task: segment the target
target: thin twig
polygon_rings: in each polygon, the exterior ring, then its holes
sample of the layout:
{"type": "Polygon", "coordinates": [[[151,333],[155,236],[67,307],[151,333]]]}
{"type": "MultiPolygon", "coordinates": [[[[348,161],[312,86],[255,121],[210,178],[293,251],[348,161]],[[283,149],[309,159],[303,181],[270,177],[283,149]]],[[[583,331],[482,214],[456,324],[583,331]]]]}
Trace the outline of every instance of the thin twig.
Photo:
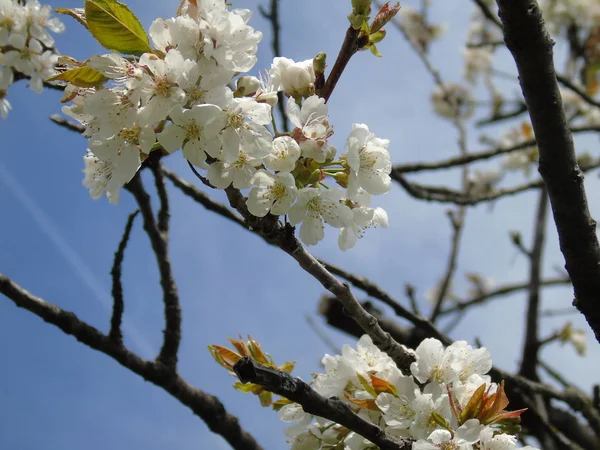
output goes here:
{"type": "Polygon", "coordinates": [[[333,343],[333,342],[327,335],[319,326],[319,325],[310,314],[305,314],[305,319],[310,328],[312,329],[315,334],[330,350],[334,354],[341,354],[341,349],[333,343]]]}
{"type": "Polygon", "coordinates": [[[194,186],[174,173],[163,167],[161,169],[165,176],[170,179],[173,184],[185,194],[203,206],[208,210],[215,212],[221,216],[226,218],[246,229],[247,229],[247,226],[243,220],[235,214],[225,205],[214,201],[207,195],[199,190],[194,186]]]}
{"type": "Polygon", "coordinates": [[[478,127],[493,124],[520,116],[522,114],[527,112],[527,108],[524,102],[519,105],[519,107],[507,112],[492,115],[492,116],[484,119],[480,119],[475,122],[475,125],[478,127]]]}
{"type": "MultiPolygon", "coordinates": [[[[272,40],[271,42],[273,57],[281,57],[281,27],[279,19],[279,0],[270,0],[270,6],[268,12],[263,9],[262,6],[259,6],[259,11],[263,17],[267,19],[271,23],[272,35],[272,40]]],[[[278,108],[280,113],[280,117],[282,125],[282,129],[285,133],[289,131],[289,123],[285,109],[285,98],[282,91],[277,93],[278,99],[278,108]]]]}
{"type": "Polygon", "coordinates": [[[190,385],[177,374],[164,368],[160,363],[144,360],[121,344],[113,340],[79,318],[73,313],[63,310],[57,306],[31,294],[4,275],[0,274],[0,292],[13,301],[16,306],[25,309],[58,328],[67,335],[71,335],[83,344],[91,348],[107,355],[129,370],[166,391],[183,404],[187,406],[206,423],[210,430],[220,435],[236,450],[262,450],[262,448],[251,435],[241,428],[237,417],[228,413],[217,397],[208,394],[190,385]]]}
{"type": "MultiPolygon", "coordinates": [[[[522,290],[527,289],[529,285],[529,281],[525,283],[518,283],[502,286],[491,291],[482,293],[482,294],[472,298],[472,299],[459,302],[452,306],[447,308],[440,313],[441,316],[468,309],[472,306],[484,303],[492,299],[513,293],[522,290]]],[[[566,284],[570,283],[570,279],[567,277],[558,277],[556,278],[552,278],[540,281],[540,286],[553,286],[566,284]]]]}
{"type": "Polygon", "coordinates": [[[152,172],[155,180],[155,185],[158,195],[160,203],[160,207],[157,216],[157,225],[160,232],[166,234],[168,233],[170,216],[169,199],[164,180],[160,159],[156,159],[150,166],[152,172]]]}
{"type": "Polygon", "coordinates": [[[124,187],[132,193],[138,205],[144,220],[144,228],[150,240],[157,262],[159,270],[161,287],[163,291],[163,297],[165,320],[166,324],[164,332],[163,344],[156,360],[172,370],[176,370],[179,346],[181,337],[181,312],[177,287],[173,275],[169,258],[167,237],[158,228],[150,202],[150,198],[143,186],[140,172],[124,187]]]}
{"type": "Polygon", "coordinates": [[[497,16],[491,11],[487,4],[484,0],[473,0],[479,8],[483,15],[491,22],[497,26],[502,29],[502,23],[499,21],[497,16]]]}
{"type": "Polygon", "coordinates": [[[471,153],[438,161],[412,163],[395,165],[391,171],[395,174],[401,174],[444,169],[466,165],[472,162],[490,159],[496,156],[510,153],[532,147],[536,145],[535,140],[528,140],[521,143],[508,147],[499,147],[486,151],[471,153]]]}
{"type": "Polygon", "coordinates": [[[560,374],[546,363],[545,364],[544,360],[539,359],[538,362],[539,366],[545,370],[553,379],[559,383],[565,388],[572,386],[572,384],[570,383],[560,374]]]}
{"type": "Polygon", "coordinates": [[[124,302],[122,284],[121,278],[122,274],[122,264],[126,247],[130,236],[134,221],[140,210],[137,210],[129,215],[121,240],[115,253],[114,260],[111,272],[112,280],[112,288],[113,306],[109,336],[114,342],[122,343],[123,337],[121,327],[122,317],[124,310],[124,302]]]}
{"type": "Polygon", "coordinates": [[[539,193],[538,207],[534,227],[534,236],[532,249],[530,253],[530,270],[528,292],[528,298],[524,340],[523,344],[522,357],[519,374],[535,381],[539,381],[539,377],[537,373],[538,352],[540,347],[539,340],[540,287],[541,281],[542,260],[545,237],[545,231],[548,206],[548,196],[546,191],[543,187],[539,193]]]}
{"type": "Polygon", "coordinates": [[[466,208],[463,206],[458,208],[456,213],[450,212],[452,228],[451,249],[448,257],[447,268],[443,279],[439,287],[432,312],[429,319],[434,324],[440,314],[443,302],[445,299],[451,284],[452,278],[456,269],[458,254],[462,232],[464,224],[464,220],[466,212],[466,208]]]}

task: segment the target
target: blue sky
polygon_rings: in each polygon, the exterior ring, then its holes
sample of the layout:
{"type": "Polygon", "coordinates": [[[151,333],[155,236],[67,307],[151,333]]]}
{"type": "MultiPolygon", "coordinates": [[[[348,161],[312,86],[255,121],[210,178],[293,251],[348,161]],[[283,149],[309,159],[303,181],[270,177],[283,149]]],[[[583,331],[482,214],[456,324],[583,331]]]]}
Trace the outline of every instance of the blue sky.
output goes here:
{"type": "MultiPolygon", "coordinates": [[[[307,314],[314,316],[323,289],[288,257],[237,226],[200,208],[172,188],[171,255],[184,313],[180,371],[189,382],[221,399],[266,449],[285,449],[283,425],[272,411],[260,408],[255,398],[231,390],[232,378],[212,361],[205,346],[242,334],[252,334],[277,361],[297,360],[296,373],[306,379],[319,369],[319,360],[328,349],[304,320],[307,314]]],[[[60,109],[58,93],[49,91],[37,96],[20,83],[9,90],[14,111],[0,125],[3,141],[0,151],[0,270],[35,294],[72,312],[102,330],[107,331],[111,305],[109,270],[128,214],[136,208],[126,192],[117,207],[104,200],[92,201],[81,184],[85,139],[54,125],[46,118],[60,109]]],[[[5,299],[0,299],[0,338],[3,360],[0,376],[0,448],[25,450],[126,449],[219,449],[228,447],[188,410],[159,389],[123,369],[111,359],[85,347],[5,299]]],[[[334,142],[340,149],[353,123],[367,123],[378,136],[389,139],[393,162],[434,160],[458,154],[453,126],[431,114],[428,101],[433,82],[406,45],[390,28],[388,38],[378,47],[385,57],[378,59],[366,52],[354,57],[328,104],[335,131],[334,142]]],[[[403,283],[415,284],[419,298],[437,282],[445,267],[451,230],[444,212],[449,206],[417,202],[396,187],[378,203],[389,211],[390,229],[373,231],[353,250],[344,254],[337,249],[335,230],[330,229],[326,240],[312,250],[317,256],[369,278],[404,302],[403,283]]],[[[529,244],[536,196],[530,192],[493,205],[481,205],[468,212],[464,243],[458,264],[457,288],[464,288],[464,272],[475,271],[494,278],[499,283],[525,281],[528,262],[510,245],[508,230],[519,230],[529,244]]],[[[136,223],[124,262],[125,315],[125,342],[144,357],[153,358],[161,343],[162,309],[157,270],[140,223],[136,223]]],[[[305,60],[325,50],[332,64],[343,37],[351,2],[282,2],[283,53],[294,60],[305,60]]],[[[470,312],[453,334],[455,339],[481,338],[499,367],[511,371],[519,362],[525,299],[521,293],[470,312]]],[[[439,2],[432,10],[432,20],[448,24],[448,34],[432,48],[431,57],[447,81],[461,79],[461,45],[469,21],[464,2],[439,2]]],[[[600,351],[589,332],[589,357],[580,359],[570,348],[553,347],[543,352],[543,358],[557,366],[572,368],[565,376],[590,391],[600,351]]],[[[77,23],[65,17],[67,31],[56,39],[60,52],[82,59],[102,51],[77,23]]],[[[154,18],[172,16],[179,2],[128,1],[147,29],[154,18]]],[[[562,263],[553,226],[549,221],[544,272],[549,277],[562,263]]],[[[270,66],[270,28],[257,11],[251,23],[264,33],[257,69],[270,66]]],[[[544,308],[567,307],[572,300],[569,288],[545,289],[544,308]]],[[[596,218],[600,215],[597,175],[587,177],[590,206],[596,218]]],[[[419,181],[458,185],[459,171],[421,176],[419,181]]],[[[172,156],[167,164],[188,180],[194,180],[179,154],[172,156]]],[[[484,150],[475,130],[468,129],[471,151],[484,150]]],[[[335,331],[325,330],[337,345],[353,342],[335,331]]],[[[54,7],[82,7],[80,1],[49,2],[54,7]]],[[[544,334],[565,321],[556,318],[543,324],[544,334]]],[[[238,1],[235,5],[256,11],[256,1],[238,1]]],[[[598,142],[588,138],[580,147],[594,150],[598,142]]],[[[514,64],[505,54],[506,71],[514,71],[514,64]]],[[[574,314],[575,326],[586,327],[582,319],[574,314]]],[[[210,191],[210,195],[223,202],[223,195],[210,191]]],[[[485,130],[494,136],[500,128],[485,130]]]]}

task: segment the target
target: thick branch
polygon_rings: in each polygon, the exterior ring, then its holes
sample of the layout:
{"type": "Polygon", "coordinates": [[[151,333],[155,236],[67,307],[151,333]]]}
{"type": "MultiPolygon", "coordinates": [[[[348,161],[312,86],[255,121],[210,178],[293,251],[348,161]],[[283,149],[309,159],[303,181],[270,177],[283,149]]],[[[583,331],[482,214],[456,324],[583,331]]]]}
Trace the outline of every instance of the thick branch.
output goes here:
{"type": "Polygon", "coordinates": [[[233,369],[242,383],[252,383],[257,384],[271,391],[301,405],[304,412],[328,419],[358,433],[384,450],[408,450],[413,446],[410,439],[400,440],[396,442],[390,440],[382,429],[360,417],[351,410],[349,406],[336,397],[326,398],[319,394],[303,381],[283,371],[261,365],[247,356],[234,363],[233,369]]]}
{"type": "Polygon", "coordinates": [[[143,186],[139,171],[132,180],[126,185],[126,189],[132,193],[138,203],[144,222],[144,228],[150,240],[158,265],[160,276],[160,281],[163,292],[163,298],[166,326],[164,332],[163,345],[156,360],[175,371],[177,363],[177,356],[181,335],[181,313],[177,288],[173,275],[169,258],[167,237],[158,228],[150,202],[150,198],[143,186]]]}
{"type": "Polygon", "coordinates": [[[125,249],[127,245],[135,218],[139,214],[139,209],[129,215],[122,238],[115,253],[113,265],[111,272],[112,280],[112,287],[113,307],[109,337],[116,342],[121,343],[123,338],[121,329],[122,317],[124,310],[124,302],[121,278],[122,272],[122,265],[125,249]]]}
{"type": "Polygon", "coordinates": [[[163,389],[189,408],[206,423],[210,430],[222,436],[235,450],[262,450],[254,438],[240,427],[238,419],[227,412],[222,404],[217,398],[191,386],[171,370],[167,370],[158,362],[146,361],[132,352],[120,343],[116,342],[93,327],[82,321],[74,314],[31,294],[4,275],[0,274],[0,292],[13,301],[17,307],[24,308],[38,316],[46,322],[55,326],[66,334],[71,335],[85,345],[109,356],[126,368],[150,382],[163,389]]]}
{"type": "Polygon", "coordinates": [[[590,215],[584,188],[583,175],[577,164],[572,137],[567,125],[554,69],[552,50],[553,42],[545,30],[540,9],[535,0],[497,0],[501,19],[504,27],[505,41],[516,62],[522,89],[530,114],[540,154],[539,171],[546,184],[559,236],[560,247],[566,262],[566,268],[574,285],[575,295],[574,304],[583,314],[600,342],[600,309],[599,305],[600,279],[600,248],[596,234],[596,224],[590,215]]]}

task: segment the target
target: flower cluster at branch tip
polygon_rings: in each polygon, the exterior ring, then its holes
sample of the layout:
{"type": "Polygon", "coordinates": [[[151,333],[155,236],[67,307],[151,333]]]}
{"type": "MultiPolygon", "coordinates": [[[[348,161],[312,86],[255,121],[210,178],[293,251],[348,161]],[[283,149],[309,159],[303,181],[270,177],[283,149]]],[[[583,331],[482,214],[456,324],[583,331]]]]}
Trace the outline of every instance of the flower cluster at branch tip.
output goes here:
{"type": "MultiPolygon", "coordinates": [[[[326,372],[314,375],[313,389],[323,397],[340,399],[358,416],[382,429],[388,439],[400,443],[412,442],[412,450],[510,450],[518,448],[514,433],[519,430],[519,417],[525,410],[511,411],[504,410],[508,404],[503,383],[493,383],[487,374],[492,365],[489,352],[484,348],[475,349],[463,341],[456,342],[446,348],[436,339],[426,339],[414,350],[408,350],[416,357],[410,368],[410,373],[402,373],[389,356],[379,350],[366,334],[359,341],[356,348],[345,345],[340,356],[327,355],[321,360],[326,372]]],[[[259,397],[263,406],[270,406],[277,411],[281,420],[292,425],[285,430],[292,450],[344,449],[349,450],[377,450],[377,446],[349,429],[323,418],[305,413],[301,405],[282,398],[275,401],[270,397],[266,397],[260,386],[237,382],[233,387],[244,392],[252,392],[259,397]]],[[[232,366],[243,356],[248,356],[260,363],[275,368],[272,358],[262,352],[256,342],[251,339],[247,342],[231,340],[240,354],[219,346],[209,346],[212,356],[232,373],[232,366]]],[[[287,362],[281,369],[289,373],[294,365],[287,362]]],[[[528,445],[523,449],[536,450],[528,445]]]]}
{"type": "Polygon", "coordinates": [[[55,73],[54,67],[58,60],[58,56],[54,48],[54,39],[50,32],[58,33],[64,31],[64,25],[56,18],[50,17],[51,9],[48,5],[41,5],[38,0],[28,0],[21,2],[14,0],[0,0],[0,115],[4,120],[12,108],[10,103],[6,97],[8,88],[14,83],[15,79],[29,78],[29,87],[39,94],[43,88],[43,81],[55,73]]]}
{"type": "Polygon", "coordinates": [[[314,245],[324,238],[324,222],[340,230],[338,242],[342,250],[350,249],[369,227],[388,226],[387,214],[383,209],[370,207],[370,196],[386,193],[391,188],[389,140],[377,138],[365,124],[355,124],[346,141],[345,154],[340,156],[329,140],[333,133],[325,100],[316,95],[314,60],[298,62],[282,57],[274,58],[270,69],[259,78],[243,74],[252,69],[257,60],[256,53],[262,35],[247,24],[252,13],[244,9],[230,10],[225,2],[214,0],[184,1],[177,17],[155,20],[148,32],[155,48],[140,52],[139,57],[124,57],[116,53],[94,56],[85,62],[70,61],[73,69],[53,78],[68,82],[63,100],[73,102],[62,111],[85,126],[89,152],[85,158],[85,184],[95,199],[104,193],[113,204],[118,201],[120,188],[132,178],[152,151],[174,152],[180,149],[190,163],[206,171],[206,179],[216,188],[249,189],[247,208],[256,217],[288,215],[291,225],[300,225],[299,236],[305,244],[314,245]],[[271,108],[278,102],[277,92],[285,93],[287,114],[294,127],[291,132],[278,132],[271,108]],[[80,80],[81,68],[92,73],[95,81],[80,80]],[[327,185],[327,178],[341,187],[327,185]]]}

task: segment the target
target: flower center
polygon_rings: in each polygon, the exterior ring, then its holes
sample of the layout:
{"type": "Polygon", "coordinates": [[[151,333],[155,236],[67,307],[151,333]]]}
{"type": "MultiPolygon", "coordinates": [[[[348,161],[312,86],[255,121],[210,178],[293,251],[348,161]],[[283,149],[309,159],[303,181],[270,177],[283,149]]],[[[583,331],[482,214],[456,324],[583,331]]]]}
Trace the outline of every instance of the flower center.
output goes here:
{"type": "Polygon", "coordinates": [[[202,128],[194,121],[192,121],[187,124],[184,128],[186,132],[186,137],[189,139],[197,139],[201,136],[202,128]]]}
{"type": "Polygon", "coordinates": [[[124,140],[127,144],[132,145],[139,145],[139,139],[141,132],[141,128],[139,125],[135,125],[130,128],[125,128],[121,130],[118,134],[119,137],[124,140]]]}
{"type": "Polygon", "coordinates": [[[170,94],[171,84],[167,78],[168,77],[159,77],[154,80],[154,91],[155,95],[165,98],[169,97],[170,94]]]}

